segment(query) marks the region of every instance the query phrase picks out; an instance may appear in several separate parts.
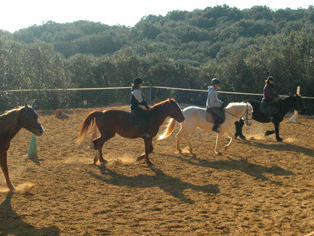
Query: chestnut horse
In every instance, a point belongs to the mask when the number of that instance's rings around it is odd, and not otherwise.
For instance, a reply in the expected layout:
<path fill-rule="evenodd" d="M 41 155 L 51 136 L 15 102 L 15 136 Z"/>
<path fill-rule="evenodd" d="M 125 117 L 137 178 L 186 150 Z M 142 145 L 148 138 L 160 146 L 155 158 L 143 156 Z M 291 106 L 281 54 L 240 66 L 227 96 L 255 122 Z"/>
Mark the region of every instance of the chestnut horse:
<path fill-rule="evenodd" d="M 7 152 L 10 146 L 10 142 L 19 131 L 22 128 L 24 128 L 36 135 L 40 136 L 45 132 L 40 122 L 38 115 L 30 105 L 26 105 L 24 106 L 18 107 L 11 110 L 7 111 L 0 115 L 0 165 L 4 174 L 8 188 L 12 191 L 14 191 L 14 186 L 10 181 L 7 163 Z"/>
<path fill-rule="evenodd" d="M 94 162 L 95 165 L 98 159 L 101 163 L 105 163 L 102 154 L 102 148 L 105 142 L 114 137 L 116 133 L 123 137 L 132 139 L 140 137 L 140 133 L 138 129 L 134 127 L 131 121 L 129 112 L 118 110 L 109 110 L 107 111 L 92 111 L 82 123 L 77 141 L 79 143 L 84 139 L 90 128 L 96 124 L 101 136 L 93 140 L 94 149 L 99 151 L 99 156 L 95 157 Z M 159 128 L 168 116 L 174 119 L 179 122 L 183 122 L 185 118 L 184 117 L 178 105 L 174 99 L 168 99 L 166 100 L 154 105 L 148 112 L 150 112 L 151 118 L 147 125 L 150 136 L 149 138 L 144 138 L 145 150 L 145 154 L 137 158 L 138 161 L 144 158 L 147 164 L 152 164 L 148 158 L 149 154 L 153 151 L 152 139 L 158 132 Z"/>

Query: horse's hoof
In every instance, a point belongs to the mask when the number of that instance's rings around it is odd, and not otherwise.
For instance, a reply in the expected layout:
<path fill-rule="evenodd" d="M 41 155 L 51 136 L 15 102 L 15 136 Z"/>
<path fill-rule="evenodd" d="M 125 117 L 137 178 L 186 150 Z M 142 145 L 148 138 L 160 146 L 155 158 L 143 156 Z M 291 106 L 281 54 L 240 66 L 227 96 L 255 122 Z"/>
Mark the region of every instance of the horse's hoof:
<path fill-rule="evenodd" d="M 243 135 L 238 136 L 241 138 L 239 139 L 246 140 L 246 137 Z"/>
<path fill-rule="evenodd" d="M 276 138 L 278 142 L 282 142 L 283 140 L 283 139 L 279 137 L 280 138 Z"/>
<path fill-rule="evenodd" d="M 214 151 L 215 155 L 217 155 L 221 156 L 223 154 L 219 151 L 215 151 L 215 153 Z"/>
<path fill-rule="evenodd" d="M 273 131 L 266 131 L 265 133 L 265 137 L 266 136 L 276 133 Z"/>
<path fill-rule="evenodd" d="M 153 163 L 150 161 L 146 161 L 147 166 L 153 166 Z"/>
<path fill-rule="evenodd" d="M 109 162 L 105 160 L 100 160 L 100 165 L 104 166 Z"/>
<path fill-rule="evenodd" d="M 12 193 L 16 191 L 14 190 L 16 190 L 14 186 L 10 186 L 12 187 L 9 187 L 9 191 Z"/>
<path fill-rule="evenodd" d="M 144 155 L 137 157 L 136 161 L 139 161 L 145 158 L 145 155 Z"/>

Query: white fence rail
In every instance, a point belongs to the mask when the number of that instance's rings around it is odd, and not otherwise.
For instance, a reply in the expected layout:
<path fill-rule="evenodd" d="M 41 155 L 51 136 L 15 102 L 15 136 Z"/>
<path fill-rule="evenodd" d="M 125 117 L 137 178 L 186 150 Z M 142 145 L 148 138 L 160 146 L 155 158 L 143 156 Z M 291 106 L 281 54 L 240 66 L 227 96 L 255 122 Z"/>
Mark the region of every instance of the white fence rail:
<path fill-rule="evenodd" d="M 113 90 L 130 89 L 130 87 L 102 87 L 98 88 L 60 88 L 48 89 L 50 88 L 44 89 L 29 89 L 9 90 L 1 90 L 0 93 L 9 93 L 30 92 L 35 92 L 56 91 L 87 91 L 108 90 Z M 197 89 L 181 88 L 172 87 L 154 86 L 143 86 L 143 88 L 147 88 L 150 89 L 150 100 L 151 98 L 151 90 L 154 89 L 177 90 L 178 91 L 201 92 L 208 92 L 208 90 Z M 255 93 L 240 92 L 224 91 L 218 91 L 218 93 L 225 94 L 239 95 L 252 96 L 263 96 L 263 94 Z M 310 99 L 314 100 L 314 97 L 312 97 L 302 96 L 303 99 Z M 287 97 L 287 95 L 279 95 L 282 97 Z"/>

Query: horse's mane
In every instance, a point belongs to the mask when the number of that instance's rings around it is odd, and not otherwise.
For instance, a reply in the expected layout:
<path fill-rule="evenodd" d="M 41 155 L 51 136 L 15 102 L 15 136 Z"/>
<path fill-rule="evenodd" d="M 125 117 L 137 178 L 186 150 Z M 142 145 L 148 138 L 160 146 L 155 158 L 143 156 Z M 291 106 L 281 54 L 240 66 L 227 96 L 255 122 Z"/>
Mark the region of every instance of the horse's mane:
<path fill-rule="evenodd" d="M 175 103 L 175 99 L 174 99 L 168 98 L 170 99 L 167 99 L 158 103 L 155 104 L 151 107 L 153 108 L 158 107 L 165 104 L 166 103 L 170 101 L 174 101 Z"/>
<path fill-rule="evenodd" d="M 227 109 L 233 106 L 247 105 L 247 103 L 245 102 L 233 102 L 229 103 L 226 107 L 226 109 Z"/>
<path fill-rule="evenodd" d="M 20 106 L 15 108 L 14 108 L 10 110 L 5 111 L 1 114 L 0 115 L 0 119 L 9 115 L 10 114 L 17 112 L 23 109 L 24 107 L 25 106 Z"/>
<path fill-rule="evenodd" d="M 0 134 L 1 134 L 7 130 L 14 121 L 18 115 L 21 110 L 22 110 L 24 106 L 21 106 L 14 108 L 10 110 L 5 111 L 4 113 L 0 114 Z"/>

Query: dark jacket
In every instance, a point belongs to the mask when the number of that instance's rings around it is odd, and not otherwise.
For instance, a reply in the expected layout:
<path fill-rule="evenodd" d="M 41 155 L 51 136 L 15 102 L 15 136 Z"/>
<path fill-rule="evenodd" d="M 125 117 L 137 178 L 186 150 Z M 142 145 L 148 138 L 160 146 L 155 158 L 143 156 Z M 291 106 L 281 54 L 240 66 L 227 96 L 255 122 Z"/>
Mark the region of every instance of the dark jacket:
<path fill-rule="evenodd" d="M 131 112 L 135 112 L 135 113 L 139 111 L 143 111 L 144 110 L 140 108 L 139 105 L 143 105 L 144 106 L 148 109 L 149 109 L 149 107 L 147 103 L 142 97 L 142 95 L 141 90 L 137 89 L 133 91 L 132 90 L 130 102 L 130 106 Z"/>
<path fill-rule="evenodd" d="M 268 104 L 271 103 L 276 102 L 278 101 L 278 97 L 279 97 L 277 93 L 275 93 L 274 88 L 274 86 L 272 84 L 266 83 L 263 90 L 263 100 L 262 100 L 263 102 Z"/>

